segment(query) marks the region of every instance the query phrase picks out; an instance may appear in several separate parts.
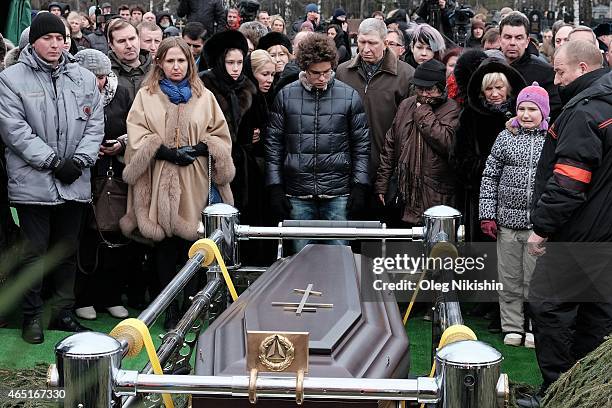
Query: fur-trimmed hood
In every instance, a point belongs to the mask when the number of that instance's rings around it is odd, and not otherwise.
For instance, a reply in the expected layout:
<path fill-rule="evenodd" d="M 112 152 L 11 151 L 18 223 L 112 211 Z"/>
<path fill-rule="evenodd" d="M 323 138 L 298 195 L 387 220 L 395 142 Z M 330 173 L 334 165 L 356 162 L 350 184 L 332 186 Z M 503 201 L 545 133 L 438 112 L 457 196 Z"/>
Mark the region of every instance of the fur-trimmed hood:
<path fill-rule="evenodd" d="M 454 70 L 454 74 L 458 91 L 458 96 L 467 101 L 467 91 L 469 82 L 474 72 L 487 57 L 487 55 L 481 49 L 469 49 L 461 53 L 456 63 Z"/>
<path fill-rule="evenodd" d="M 507 78 L 510 84 L 511 89 L 508 97 L 515 101 L 519 93 L 526 85 L 525 81 L 519 72 L 504 61 L 496 58 L 487 58 L 481 63 L 472 76 L 468 85 L 468 102 L 472 108 L 481 114 L 490 114 L 490 111 L 483 105 L 481 95 L 481 88 L 483 79 L 486 74 L 498 72 L 504 74 Z M 510 110 L 514 113 L 515 107 L 513 102 Z"/>
<path fill-rule="evenodd" d="M 21 50 L 17 47 L 15 47 L 7 52 L 4 58 L 4 67 L 7 68 L 17 63 L 18 62 Z"/>

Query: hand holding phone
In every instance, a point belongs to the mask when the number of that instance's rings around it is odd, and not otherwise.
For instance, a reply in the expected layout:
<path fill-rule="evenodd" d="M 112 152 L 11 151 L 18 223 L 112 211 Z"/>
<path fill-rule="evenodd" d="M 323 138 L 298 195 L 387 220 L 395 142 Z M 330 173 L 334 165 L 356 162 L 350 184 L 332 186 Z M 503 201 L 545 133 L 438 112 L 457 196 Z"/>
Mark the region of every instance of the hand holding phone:
<path fill-rule="evenodd" d="M 114 145 L 119 142 L 116 140 L 104 140 L 102 144 L 103 147 L 110 148 L 114 146 Z"/>

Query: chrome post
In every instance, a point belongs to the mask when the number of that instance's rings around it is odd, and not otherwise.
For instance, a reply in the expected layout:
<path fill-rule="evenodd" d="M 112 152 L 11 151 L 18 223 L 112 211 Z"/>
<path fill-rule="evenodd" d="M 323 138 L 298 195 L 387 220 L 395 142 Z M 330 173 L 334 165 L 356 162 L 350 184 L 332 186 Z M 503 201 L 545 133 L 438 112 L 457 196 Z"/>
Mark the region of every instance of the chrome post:
<path fill-rule="evenodd" d="M 121 365 L 122 354 L 121 345 L 116 339 L 105 334 L 92 332 L 82 332 L 71 335 L 57 344 L 55 349 L 57 373 L 57 386 L 63 388 L 65 392 L 63 403 L 65 407 L 77 407 L 108 408 L 118 403 L 113 394 L 113 382 Z"/>
<path fill-rule="evenodd" d="M 221 238 L 218 243 L 219 248 L 226 266 L 230 270 L 238 268 L 241 264 L 240 259 L 240 249 L 237 237 L 235 232 L 239 223 L 239 211 L 235 208 L 227 204 L 219 203 L 206 207 L 202 212 L 202 222 L 204 226 L 205 235 L 209 236 L 215 231 L 221 231 Z"/>
<path fill-rule="evenodd" d="M 440 404 L 441 408 L 462 408 L 466 407 L 481 408 L 497 408 L 499 399 L 498 392 L 498 384 L 500 380 L 500 370 L 503 357 L 496 349 L 485 343 L 474 340 L 465 340 L 448 344 L 438 351 L 436 355 L 436 374 L 440 388 L 441 394 Z"/>

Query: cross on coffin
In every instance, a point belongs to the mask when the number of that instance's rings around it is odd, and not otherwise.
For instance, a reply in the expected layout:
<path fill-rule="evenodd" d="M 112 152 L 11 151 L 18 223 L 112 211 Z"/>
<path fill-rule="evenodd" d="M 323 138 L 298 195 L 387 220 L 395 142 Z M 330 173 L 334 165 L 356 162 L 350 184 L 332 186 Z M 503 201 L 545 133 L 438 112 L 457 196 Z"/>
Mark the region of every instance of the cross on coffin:
<path fill-rule="evenodd" d="M 271 302 L 272 306 L 282 306 L 284 311 L 290 311 L 295 312 L 297 316 L 300 316 L 302 312 L 316 312 L 318 308 L 333 308 L 333 304 L 329 303 L 311 303 L 307 302 L 310 295 L 317 296 L 322 296 L 322 292 L 312 290 L 314 285 L 311 283 L 309 283 L 306 289 L 293 289 L 294 293 L 302 294 L 301 302 Z"/>

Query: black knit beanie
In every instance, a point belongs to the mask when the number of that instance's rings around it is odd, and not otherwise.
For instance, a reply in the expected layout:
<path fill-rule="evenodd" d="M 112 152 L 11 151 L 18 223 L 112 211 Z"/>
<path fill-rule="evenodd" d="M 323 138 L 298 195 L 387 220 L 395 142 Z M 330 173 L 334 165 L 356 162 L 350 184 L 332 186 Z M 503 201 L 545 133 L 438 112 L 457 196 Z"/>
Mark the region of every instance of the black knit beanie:
<path fill-rule="evenodd" d="M 29 43 L 32 44 L 39 38 L 51 33 L 56 33 L 61 34 L 64 39 L 66 38 L 66 27 L 60 18 L 53 14 L 46 12 L 38 14 L 34 19 L 30 27 L 29 38 Z"/>

